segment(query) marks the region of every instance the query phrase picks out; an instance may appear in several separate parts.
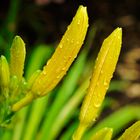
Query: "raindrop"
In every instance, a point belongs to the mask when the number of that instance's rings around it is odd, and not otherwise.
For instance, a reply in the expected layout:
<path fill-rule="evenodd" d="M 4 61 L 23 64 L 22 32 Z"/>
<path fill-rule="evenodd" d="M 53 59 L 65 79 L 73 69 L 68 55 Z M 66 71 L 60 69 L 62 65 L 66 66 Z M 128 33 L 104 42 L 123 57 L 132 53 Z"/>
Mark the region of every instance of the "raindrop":
<path fill-rule="evenodd" d="M 105 86 L 109 85 L 108 84 L 105 80 L 104 85 Z"/>
<path fill-rule="evenodd" d="M 80 20 L 78 20 L 77 24 L 80 25 Z"/>
<path fill-rule="evenodd" d="M 67 68 L 63 67 L 62 70 L 63 71 Z"/>
<path fill-rule="evenodd" d="M 93 105 L 97 108 L 98 108 L 102 105 L 100 103 L 96 103 Z"/>
<path fill-rule="evenodd" d="M 76 44 L 79 45 L 79 41 L 77 41 Z"/>
<path fill-rule="evenodd" d="M 68 25 L 67 29 L 68 31 L 70 27 Z"/>
<path fill-rule="evenodd" d="M 101 69 L 101 74 L 103 74 L 103 71 Z"/>
<path fill-rule="evenodd" d="M 50 62 L 50 60 L 48 60 L 47 65 L 48 66 Z"/>
<path fill-rule="evenodd" d="M 74 42 L 72 39 L 71 41 L 72 45 Z"/>
<path fill-rule="evenodd" d="M 43 71 L 43 75 L 46 75 L 47 74 L 45 70 Z"/>
<path fill-rule="evenodd" d="M 60 45 L 59 44 L 59 48 L 62 48 L 64 46 Z"/>
<path fill-rule="evenodd" d="M 55 78 L 59 79 L 61 77 L 59 75 Z"/>

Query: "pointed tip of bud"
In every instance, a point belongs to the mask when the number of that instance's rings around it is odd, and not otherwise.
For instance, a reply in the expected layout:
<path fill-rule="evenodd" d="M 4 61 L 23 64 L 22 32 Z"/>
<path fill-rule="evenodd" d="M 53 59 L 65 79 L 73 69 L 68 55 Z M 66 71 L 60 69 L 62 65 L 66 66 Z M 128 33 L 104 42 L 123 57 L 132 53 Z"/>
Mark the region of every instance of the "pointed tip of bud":
<path fill-rule="evenodd" d="M 6 59 L 5 56 L 1 55 L 1 60 L 2 60 Z"/>
<path fill-rule="evenodd" d="M 87 13 L 87 7 L 82 5 L 80 5 L 78 9 L 78 11 L 84 12 Z"/>
<path fill-rule="evenodd" d="M 87 12 L 87 7 L 80 5 L 77 11 L 77 15 L 78 14 L 81 16 L 86 16 L 88 19 Z"/>
<path fill-rule="evenodd" d="M 1 58 L 1 62 L 6 63 L 7 63 L 7 60 L 5 56 L 3 55 L 2 54 L 0 60 Z"/>
<path fill-rule="evenodd" d="M 117 44 L 122 44 L 122 28 L 118 27 L 103 41 L 107 43 L 111 42 L 111 40 L 115 40 L 119 43 Z"/>
<path fill-rule="evenodd" d="M 25 44 L 21 37 L 17 35 L 16 35 L 14 39 L 13 38 L 13 43 L 16 43 L 16 46 L 21 46 L 17 44 L 20 44 L 25 45 Z"/>
<path fill-rule="evenodd" d="M 122 28 L 118 27 L 111 33 L 110 37 L 111 36 L 115 36 L 120 37 L 122 36 Z"/>
<path fill-rule="evenodd" d="M 122 28 L 118 27 L 113 31 L 117 34 L 120 35 L 122 35 Z"/>

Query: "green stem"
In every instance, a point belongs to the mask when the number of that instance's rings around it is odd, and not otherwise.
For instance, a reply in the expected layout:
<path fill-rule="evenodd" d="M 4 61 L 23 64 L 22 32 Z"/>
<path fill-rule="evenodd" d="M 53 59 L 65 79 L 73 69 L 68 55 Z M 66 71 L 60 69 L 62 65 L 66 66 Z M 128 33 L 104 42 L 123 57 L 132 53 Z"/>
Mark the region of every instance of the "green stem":
<path fill-rule="evenodd" d="M 30 103 L 31 103 L 34 98 L 35 98 L 33 94 L 32 93 L 28 93 L 25 97 L 16 103 L 12 106 L 12 111 L 16 112 L 17 111 L 19 110 Z"/>

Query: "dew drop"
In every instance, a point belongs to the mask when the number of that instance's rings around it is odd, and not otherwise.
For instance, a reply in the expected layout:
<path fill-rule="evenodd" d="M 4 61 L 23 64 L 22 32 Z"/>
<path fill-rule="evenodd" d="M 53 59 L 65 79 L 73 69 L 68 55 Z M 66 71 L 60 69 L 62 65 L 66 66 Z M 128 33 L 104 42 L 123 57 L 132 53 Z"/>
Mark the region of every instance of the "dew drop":
<path fill-rule="evenodd" d="M 63 71 L 67 68 L 63 67 L 62 70 Z"/>
<path fill-rule="evenodd" d="M 59 79 L 61 77 L 59 75 L 55 78 Z"/>
<path fill-rule="evenodd" d="M 47 65 L 48 66 L 50 62 L 50 60 L 48 60 Z"/>
<path fill-rule="evenodd" d="M 43 75 L 46 75 L 47 74 L 45 70 L 43 71 Z"/>
<path fill-rule="evenodd" d="M 96 103 L 93 105 L 97 108 L 98 108 L 102 105 L 100 103 Z"/>
<path fill-rule="evenodd" d="M 77 56 L 76 54 L 74 57 L 74 60 Z"/>
<path fill-rule="evenodd" d="M 72 39 L 71 41 L 72 45 L 74 42 Z"/>
<path fill-rule="evenodd" d="M 61 50 L 63 46 L 61 45 L 59 45 L 59 47 Z"/>
<path fill-rule="evenodd" d="M 103 74 L 103 71 L 101 69 L 101 74 Z"/>
<path fill-rule="evenodd" d="M 105 89 L 108 90 L 108 86 L 107 85 Z"/>
<path fill-rule="evenodd" d="M 77 41 L 76 44 L 79 45 L 79 41 Z"/>
<path fill-rule="evenodd" d="M 68 25 L 67 29 L 68 31 L 70 27 Z"/>
<path fill-rule="evenodd" d="M 105 86 L 109 85 L 108 84 L 105 80 L 104 85 Z"/>
<path fill-rule="evenodd" d="M 78 20 L 77 24 L 80 25 L 80 20 Z"/>

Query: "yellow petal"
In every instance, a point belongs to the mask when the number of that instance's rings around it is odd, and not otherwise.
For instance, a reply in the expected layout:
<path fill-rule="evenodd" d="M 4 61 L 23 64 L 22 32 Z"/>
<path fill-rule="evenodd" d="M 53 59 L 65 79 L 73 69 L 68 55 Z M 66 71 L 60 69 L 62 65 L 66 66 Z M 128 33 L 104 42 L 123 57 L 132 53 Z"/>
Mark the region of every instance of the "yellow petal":
<path fill-rule="evenodd" d="M 100 107 L 103 101 L 111 79 L 117 63 L 120 52 L 122 39 L 122 30 L 121 28 L 117 28 L 110 36 L 105 39 L 103 43 L 100 51 L 97 58 L 94 69 L 90 84 L 88 90 L 88 92 L 85 97 L 81 108 L 80 117 L 80 124 L 78 128 L 73 137 L 73 139 L 79 140 L 82 134 L 86 130 L 85 128 L 90 126 L 95 120 Z M 82 132 L 77 132 L 80 131 Z M 78 134 L 81 133 L 80 135 Z"/>
<path fill-rule="evenodd" d="M 20 81 L 22 78 L 24 66 L 25 56 L 26 55 L 25 44 L 22 39 L 18 36 L 16 36 L 13 41 L 10 52 L 10 72 L 11 76 L 15 76 L 13 75 L 17 76 L 18 80 Z"/>
<path fill-rule="evenodd" d="M 53 55 L 46 65 L 43 69 L 42 73 L 39 75 L 33 86 L 32 91 L 35 94 L 42 96 L 52 90 L 58 83 L 66 73 L 72 63 L 76 57 L 82 45 L 87 31 L 88 23 L 88 18 L 87 14 L 86 7 L 80 6 L 76 14 L 71 23 L 68 27 L 63 37 L 55 51 Z"/>
<path fill-rule="evenodd" d="M 137 122 L 132 125 L 132 126 L 125 130 L 125 131 L 121 137 L 120 136 L 119 140 L 138 140 L 138 139 L 140 135 L 140 121 L 137 121 Z"/>

